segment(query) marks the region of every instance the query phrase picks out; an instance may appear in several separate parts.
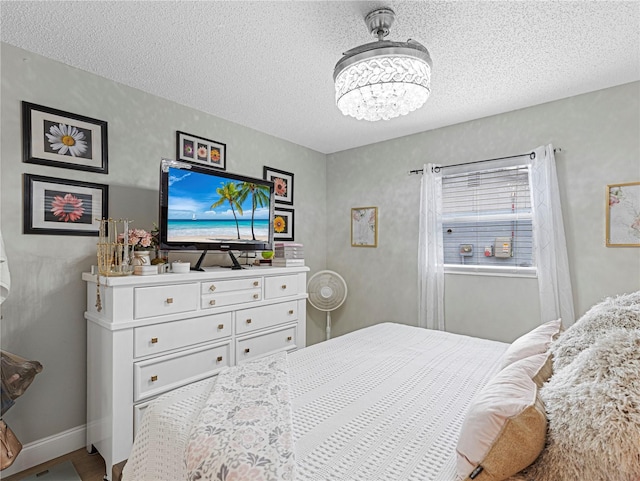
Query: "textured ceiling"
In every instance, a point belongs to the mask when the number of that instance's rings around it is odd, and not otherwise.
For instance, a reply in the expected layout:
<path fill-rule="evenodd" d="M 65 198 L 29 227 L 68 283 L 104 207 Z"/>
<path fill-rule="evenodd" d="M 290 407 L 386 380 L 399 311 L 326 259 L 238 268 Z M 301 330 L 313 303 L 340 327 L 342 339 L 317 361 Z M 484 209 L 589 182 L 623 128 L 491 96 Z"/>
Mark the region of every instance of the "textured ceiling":
<path fill-rule="evenodd" d="M 634 81 L 640 79 L 640 1 L 390 1 L 386 2 L 290 1 L 213 1 L 25 2 L 3 1 L 0 6 L 2 41 L 179 103 L 325 153 L 339 151 Z M 404 117 L 371 123 L 343 116 L 335 106 L 332 69 L 345 50 L 372 41 L 362 20 L 368 11 L 383 6 L 394 8 L 397 17 L 388 39 L 398 41 L 417 39 L 429 49 L 433 60 L 432 95 L 423 108 Z"/>

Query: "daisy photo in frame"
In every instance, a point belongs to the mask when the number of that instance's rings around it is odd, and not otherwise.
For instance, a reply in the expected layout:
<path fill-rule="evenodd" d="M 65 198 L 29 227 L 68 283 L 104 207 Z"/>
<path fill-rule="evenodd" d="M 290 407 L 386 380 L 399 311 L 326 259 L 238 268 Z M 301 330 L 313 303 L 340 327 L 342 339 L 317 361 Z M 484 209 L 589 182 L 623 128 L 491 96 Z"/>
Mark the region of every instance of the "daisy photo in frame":
<path fill-rule="evenodd" d="M 274 182 L 275 203 L 293 205 L 293 182 L 294 174 L 265 166 L 263 168 L 263 178 Z"/>
<path fill-rule="evenodd" d="M 23 141 L 23 158 L 24 162 L 85 171 L 103 173 L 108 173 L 107 122 L 22 101 Z"/>
<path fill-rule="evenodd" d="M 24 234 L 99 236 L 100 220 L 108 218 L 108 185 L 33 175 L 24 173 Z"/>
<path fill-rule="evenodd" d="M 176 159 L 180 161 L 185 161 L 214 167 L 222 170 L 226 170 L 226 144 L 219 142 L 207 139 L 183 132 L 177 130 L 177 152 Z"/>

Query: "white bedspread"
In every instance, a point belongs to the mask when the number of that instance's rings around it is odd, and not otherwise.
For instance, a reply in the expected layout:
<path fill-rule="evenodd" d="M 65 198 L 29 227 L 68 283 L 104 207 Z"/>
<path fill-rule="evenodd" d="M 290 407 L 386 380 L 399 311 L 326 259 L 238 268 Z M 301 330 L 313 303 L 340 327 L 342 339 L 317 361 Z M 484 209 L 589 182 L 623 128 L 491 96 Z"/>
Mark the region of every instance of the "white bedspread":
<path fill-rule="evenodd" d="M 455 448 L 459 430 L 471 399 L 497 370 L 497 362 L 508 344 L 396 324 L 384 323 L 297 351 L 288 356 L 297 481 L 430 481 L 451 481 L 455 479 Z M 187 440 L 215 382 L 214 378 L 167 394 L 148 409 L 138 433 L 134 448 L 124 471 L 124 481 L 174 481 L 187 479 L 185 460 Z"/>

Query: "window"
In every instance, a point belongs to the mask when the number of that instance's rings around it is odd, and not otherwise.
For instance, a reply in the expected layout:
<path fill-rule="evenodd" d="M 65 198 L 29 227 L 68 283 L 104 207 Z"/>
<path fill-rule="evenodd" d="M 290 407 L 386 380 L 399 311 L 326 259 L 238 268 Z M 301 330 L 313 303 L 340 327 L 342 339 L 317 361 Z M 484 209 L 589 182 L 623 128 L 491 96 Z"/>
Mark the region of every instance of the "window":
<path fill-rule="evenodd" d="M 442 174 L 442 216 L 445 272 L 479 272 L 527 275 L 535 275 L 535 263 L 533 251 L 533 233 L 529 165 L 518 165 L 490 169 Z"/>

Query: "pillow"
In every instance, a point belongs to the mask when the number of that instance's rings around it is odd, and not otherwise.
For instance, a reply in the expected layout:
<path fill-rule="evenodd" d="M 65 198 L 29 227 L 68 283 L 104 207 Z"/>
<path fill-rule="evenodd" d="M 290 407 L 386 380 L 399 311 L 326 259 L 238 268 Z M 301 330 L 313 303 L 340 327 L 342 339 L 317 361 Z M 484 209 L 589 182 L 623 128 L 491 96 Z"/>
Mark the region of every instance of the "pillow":
<path fill-rule="evenodd" d="M 543 324 L 535 328 L 529 332 L 521 336 L 513 342 L 505 352 L 502 358 L 501 369 L 502 369 L 516 361 L 530 356 L 547 352 L 552 342 L 560 332 L 562 328 L 561 320 L 557 319 Z"/>
<path fill-rule="evenodd" d="M 629 329 L 640 329 L 640 305 L 631 303 L 632 299 L 630 296 L 615 298 L 608 298 L 588 310 L 579 320 L 560 335 L 558 339 L 551 344 L 550 350 L 553 355 L 553 371 L 558 371 L 569 365 L 577 356 L 581 352 L 613 328 L 617 327 Z"/>
<path fill-rule="evenodd" d="M 577 355 L 572 363 L 554 375 L 540 391 L 540 396 L 546 407 L 549 421 L 548 444 L 538 460 L 522 473 L 524 479 L 534 479 L 538 481 L 573 481 L 577 480 L 632 481 L 640 480 L 640 386 L 638 380 L 640 369 L 640 329 L 613 328 Z"/>
<path fill-rule="evenodd" d="M 457 446 L 457 474 L 459 480 L 490 481 L 501 481 L 517 473 L 532 463 L 544 448 L 547 424 L 544 406 L 538 394 L 538 387 L 533 379 L 539 375 L 551 356 L 547 353 L 530 356 L 515 362 L 498 373 L 478 394 L 473 400 L 463 422 Z"/>

